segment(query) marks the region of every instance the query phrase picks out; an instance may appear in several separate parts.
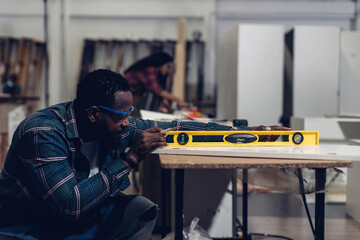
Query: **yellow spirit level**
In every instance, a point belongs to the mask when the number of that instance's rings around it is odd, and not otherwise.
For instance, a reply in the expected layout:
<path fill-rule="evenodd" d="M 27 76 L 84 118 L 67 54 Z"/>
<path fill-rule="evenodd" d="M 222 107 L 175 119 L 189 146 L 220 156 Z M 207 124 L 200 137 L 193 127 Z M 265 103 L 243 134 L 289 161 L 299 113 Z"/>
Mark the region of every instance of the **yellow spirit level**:
<path fill-rule="evenodd" d="M 319 135 L 318 131 L 171 131 L 167 133 L 166 140 L 169 144 L 168 147 L 222 147 L 255 146 L 259 147 L 268 146 L 318 146 L 319 142 Z"/>

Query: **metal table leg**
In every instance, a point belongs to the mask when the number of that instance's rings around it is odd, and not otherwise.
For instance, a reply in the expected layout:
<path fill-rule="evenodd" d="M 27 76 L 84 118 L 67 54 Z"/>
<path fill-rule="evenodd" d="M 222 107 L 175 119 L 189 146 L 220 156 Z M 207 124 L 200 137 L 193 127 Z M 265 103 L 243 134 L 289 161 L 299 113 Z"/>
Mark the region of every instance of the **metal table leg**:
<path fill-rule="evenodd" d="M 183 238 L 183 205 L 184 177 L 184 169 L 176 169 L 175 172 L 175 240 L 182 240 Z"/>
<path fill-rule="evenodd" d="M 236 168 L 233 172 L 232 181 L 232 233 L 233 237 L 237 237 L 236 223 L 237 215 L 237 171 Z"/>
<path fill-rule="evenodd" d="M 248 177 L 248 169 L 243 169 L 243 193 L 242 214 L 243 228 L 242 226 L 243 234 L 243 240 L 247 240 L 248 238 L 248 183 L 247 185 Z"/>
<path fill-rule="evenodd" d="M 166 169 L 162 169 L 161 172 L 161 210 L 160 208 L 161 214 L 161 230 L 162 238 L 164 238 L 169 232 L 169 228 L 167 220 L 167 208 L 168 206 L 167 201 L 170 201 L 171 203 L 171 199 L 170 195 L 167 195 L 167 188 L 170 178 L 170 170 Z M 167 199 L 170 198 L 170 200 Z"/>
<path fill-rule="evenodd" d="M 315 168 L 316 185 L 315 206 L 315 234 L 316 240 L 324 240 L 325 238 L 324 230 L 325 214 L 325 193 L 326 173 L 326 169 L 324 168 L 317 168 L 316 170 Z"/>

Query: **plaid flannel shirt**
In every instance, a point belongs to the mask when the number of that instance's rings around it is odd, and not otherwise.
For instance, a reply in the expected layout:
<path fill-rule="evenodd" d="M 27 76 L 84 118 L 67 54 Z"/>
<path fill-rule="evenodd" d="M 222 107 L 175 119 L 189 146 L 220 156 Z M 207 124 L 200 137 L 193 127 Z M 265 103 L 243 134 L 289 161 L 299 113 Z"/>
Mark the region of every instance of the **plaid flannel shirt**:
<path fill-rule="evenodd" d="M 174 121 L 170 122 L 159 122 L 128 117 L 130 125 L 125 128 L 117 146 L 112 148 L 100 145 L 100 172 L 89 178 L 90 166 L 79 135 L 72 102 L 68 102 L 49 107 L 34 113 L 27 118 L 20 124 L 15 132 L 5 163 L 4 168 L 0 176 L 0 224 L 18 224 L 24 222 L 33 222 L 45 216 L 60 216 L 75 220 L 92 210 L 100 203 L 110 197 L 116 195 L 129 186 L 128 174 L 130 170 L 125 162 L 129 156 L 124 153 L 126 148 L 130 147 L 143 130 L 157 126 L 163 129 L 181 125 L 181 130 L 228 130 L 229 126 L 224 126 L 213 123 L 183 122 Z"/>
<path fill-rule="evenodd" d="M 160 84 L 157 78 L 158 72 L 156 68 L 151 66 L 146 68 L 142 70 L 135 71 L 131 71 L 125 74 L 124 73 L 124 78 L 128 81 L 130 86 L 132 90 L 132 92 L 134 92 L 141 95 L 146 92 L 151 92 L 157 95 L 161 94 L 160 93 L 163 89 Z"/>

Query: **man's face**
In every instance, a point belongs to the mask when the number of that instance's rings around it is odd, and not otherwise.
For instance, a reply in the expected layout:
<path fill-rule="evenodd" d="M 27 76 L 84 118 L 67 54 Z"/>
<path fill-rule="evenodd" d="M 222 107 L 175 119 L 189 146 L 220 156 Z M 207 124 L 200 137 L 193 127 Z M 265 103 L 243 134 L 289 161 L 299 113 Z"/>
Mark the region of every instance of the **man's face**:
<path fill-rule="evenodd" d="M 128 114 L 122 114 L 116 113 L 112 110 L 123 112 L 129 111 L 132 107 L 132 95 L 130 91 L 118 91 L 114 93 L 115 97 L 115 105 L 108 109 L 109 110 L 99 107 L 99 109 L 102 113 L 102 117 L 97 129 L 98 136 L 102 139 L 104 139 L 107 141 L 111 141 L 115 140 L 121 136 L 121 134 L 125 127 L 129 126 L 129 122 L 127 118 Z"/>
<path fill-rule="evenodd" d="M 158 80 L 162 87 L 165 88 L 166 84 L 166 81 L 169 75 L 172 70 L 172 63 L 167 63 L 163 65 L 162 65 L 159 70 L 157 77 Z"/>
<path fill-rule="evenodd" d="M 167 77 L 170 72 L 171 71 L 173 67 L 173 63 L 169 62 L 164 64 L 160 67 L 160 69 L 159 73 L 164 77 Z"/>

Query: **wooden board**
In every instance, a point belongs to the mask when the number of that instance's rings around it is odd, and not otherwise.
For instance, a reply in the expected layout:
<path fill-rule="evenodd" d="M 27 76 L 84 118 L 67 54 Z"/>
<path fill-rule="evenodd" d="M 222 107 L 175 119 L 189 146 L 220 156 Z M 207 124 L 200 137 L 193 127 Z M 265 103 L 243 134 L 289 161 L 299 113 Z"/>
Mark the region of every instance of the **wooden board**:
<path fill-rule="evenodd" d="M 94 40 L 89 39 L 85 39 L 83 45 L 82 59 L 80 68 L 79 79 L 78 77 L 79 80 L 87 73 L 93 70 L 94 58 L 95 53 L 95 49 L 96 41 Z"/>
<path fill-rule="evenodd" d="M 258 168 L 321 168 L 344 167 L 352 167 L 352 162 L 348 161 L 330 160 L 320 160 L 298 159 L 283 159 L 261 158 L 239 157 L 204 156 L 175 155 L 167 154 L 160 154 L 160 160 L 162 168 L 177 169 L 233 169 L 237 168 L 241 169 Z"/>
<path fill-rule="evenodd" d="M 172 89 L 172 94 L 181 99 L 184 100 L 185 96 L 185 73 L 186 51 L 186 20 L 181 18 L 178 22 L 178 41 L 175 47 L 175 61 L 174 59 L 176 69 L 173 80 Z"/>
<path fill-rule="evenodd" d="M 340 145 L 330 145 L 321 144 L 318 146 L 308 146 L 300 147 L 302 146 L 280 147 L 202 147 L 162 148 L 157 149 L 153 153 L 161 154 L 201 156 L 212 156 L 229 157 L 241 158 L 288 159 L 319 160 L 323 161 L 330 160 L 342 161 L 340 160 L 353 161 L 360 161 L 360 146 Z"/>
<path fill-rule="evenodd" d="M 0 172 L 3 167 L 5 160 L 8 148 L 8 143 L 7 138 L 8 140 L 8 135 L 5 133 L 0 133 Z"/>
<path fill-rule="evenodd" d="M 0 37 L 0 82 L 2 83 L 5 79 L 4 80 L 5 68 L 6 63 L 5 60 L 6 43 L 6 39 Z"/>
<path fill-rule="evenodd" d="M 18 63 L 19 67 L 18 82 L 21 87 L 21 93 L 26 96 L 26 92 L 28 87 L 28 74 L 30 65 L 32 48 L 34 47 L 34 41 L 31 39 L 22 39 L 20 40 L 19 53 L 19 58 Z"/>
<path fill-rule="evenodd" d="M 109 56 L 111 44 L 112 43 L 108 40 L 101 39 L 97 40 L 95 45 L 94 62 L 94 69 L 102 69 L 109 68 L 109 62 L 110 60 L 108 56 Z"/>

